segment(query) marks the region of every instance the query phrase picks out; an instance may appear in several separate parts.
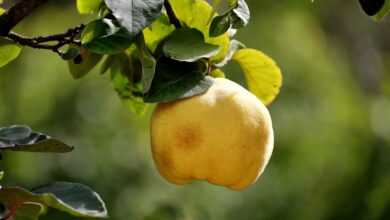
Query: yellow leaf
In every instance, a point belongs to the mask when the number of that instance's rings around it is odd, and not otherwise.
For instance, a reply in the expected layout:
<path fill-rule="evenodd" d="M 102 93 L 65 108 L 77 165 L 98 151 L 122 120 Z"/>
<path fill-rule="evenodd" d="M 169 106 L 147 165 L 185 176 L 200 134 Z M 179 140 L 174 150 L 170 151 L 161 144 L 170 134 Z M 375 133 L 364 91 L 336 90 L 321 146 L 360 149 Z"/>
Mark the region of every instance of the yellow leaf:
<path fill-rule="evenodd" d="M 1 8 L 0 9 L 0 15 L 4 14 L 5 13 L 5 9 Z"/>
<path fill-rule="evenodd" d="M 222 61 L 228 52 L 229 48 L 230 41 L 227 33 L 217 37 L 209 37 L 209 27 L 211 24 L 212 17 L 216 15 L 213 9 L 206 1 L 202 0 L 169 0 L 175 14 L 179 20 L 189 27 L 194 28 L 202 32 L 205 38 L 205 41 L 208 43 L 220 46 L 220 50 L 218 54 L 212 57 L 211 56 L 211 61 L 216 62 Z"/>
<path fill-rule="evenodd" d="M 225 73 L 220 69 L 213 69 L 215 70 L 211 71 L 210 75 L 215 78 L 226 78 L 225 75 Z"/>
<path fill-rule="evenodd" d="M 241 49 L 234 54 L 233 59 L 239 63 L 245 75 L 249 89 L 253 93 L 266 105 L 270 104 L 275 98 L 278 94 L 282 83 L 282 75 L 280 70 L 275 61 L 263 53 L 254 49 Z"/>
<path fill-rule="evenodd" d="M 102 4 L 102 0 L 77 0 L 76 5 L 77 3 L 77 8 L 79 12 L 79 13 L 84 14 L 90 14 L 94 13 L 98 11 L 101 4 Z"/>
<path fill-rule="evenodd" d="M 151 25 L 143 30 L 144 38 L 145 38 L 145 42 L 148 48 L 153 52 L 154 52 L 160 42 L 165 38 L 172 32 L 175 30 L 174 26 L 170 23 L 168 18 L 166 14 L 162 14 L 159 18 L 154 21 Z"/>

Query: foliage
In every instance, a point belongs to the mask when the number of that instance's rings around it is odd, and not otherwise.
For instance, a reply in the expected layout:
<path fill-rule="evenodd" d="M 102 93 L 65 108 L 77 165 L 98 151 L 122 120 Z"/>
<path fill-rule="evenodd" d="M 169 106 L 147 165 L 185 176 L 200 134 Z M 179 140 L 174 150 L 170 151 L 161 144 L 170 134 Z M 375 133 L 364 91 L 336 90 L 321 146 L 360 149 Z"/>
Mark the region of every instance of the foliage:
<path fill-rule="evenodd" d="M 244 0 L 213 0 L 211 5 L 202 0 L 172 0 L 168 2 L 173 10 L 173 14 L 179 22 L 180 26 L 175 26 L 172 22 L 172 17 L 163 8 L 163 0 L 145 1 L 77 0 L 77 9 L 82 14 L 92 14 L 95 18 L 87 24 L 81 35 L 76 36 L 76 44 L 71 44 L 60 57 L 68 62 L 70 73 L 76 79 L 84 77 L 104 59 L 100 69 L 102 74 L 109 73 L 112 85 L 125 105 L 138 114 L 144 113 L 149 103 L 166 102 L 191 97 L 205 92 L 212 84 L 212 77 L 226 77 L 222 69 L 232 60 L 238 62 L 242 68 L 249 90 L 266 104 L 270 104 L 278 94 L 282 81 L 280 69 L 270 57 L 259 51 L 247 48 L 241 43 L 233 39 L 235 32 L 248 24 L 250 17 L 249 7 Z M 37 219 L 49 206 L 77 216 L 98 217 L 106 217 L 105 205 L 98 195 L 87 187 L 74 183 L 57 182 L 39 189 L 30 191 L 19 187 L 3 187 L 0 191 L 0 201 L 6 204 L 8 210 L 5 215 L 11 213 L 14 219 Z M 74 149 L 55 138 L 36 132 L 25 126 L 13 126 L 0 129 L 0 152 L 15 151 L 66 153 Z M 17 59 L 22 49 L 22 45 L 3 35 L 0 39 L 0 68 Z M 372 1 L 359 0 L 365 12 L 376 20 L 382 19 L 390 9 L 390 1 L 387 0 L 380 4 L 373 5 Z M 65 201 L 64 194 L 67 199 L 74 199 L 75 192 L 80 193 L 81 190 L 87 196 L 76 197 L 77 201 Z M 95 204 L 84 209 L 80 209 L 80 205 L 91 204 Z M 0 16 L 7 10 L 0 8 Z M 0 179 L 5 174 L 1 170 Z"/>
<path fill-rule="evenodd" d="M 31 191 L 25 189 L 20 187 L 0 187 L 0 203 L 5 205 L 6 209 L 2 215 L 4 219 L 38 219 L 41 214 L 43 214 L 46 207 L 50 207 L 61 210 L 80 217 L 107 217 L 107 211 L 104 202 L 97 193 L 93 191 L 88 187 L 77 183 L 59 182 L 37 188 Z M 71 147 L 42 133 L 34 132 L 27 126 L 12 126 L 0 128 L 0 153 L 7 151 L 45 152 L 54 153 L 64 153 L 72 151 L 74 147 Z M 4 174 L 2 171 L 0 181 Z"/>

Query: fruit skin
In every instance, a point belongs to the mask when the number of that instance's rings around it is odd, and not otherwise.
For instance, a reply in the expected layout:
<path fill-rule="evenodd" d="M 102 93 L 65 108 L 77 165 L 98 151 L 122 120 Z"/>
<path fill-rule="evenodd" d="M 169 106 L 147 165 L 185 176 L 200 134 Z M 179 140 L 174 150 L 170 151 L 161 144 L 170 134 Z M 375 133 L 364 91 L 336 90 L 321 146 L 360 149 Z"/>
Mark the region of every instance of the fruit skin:
<path fill-rule="evenodd" d="M 206 93 L 186 99 L 165 103 L 158 104 L 152 116 L 151 125 L 151 141 L 153 158 L 160 174 L 170 182 L 181 185 L 196 180 L 206 180 L 213 184 L 225 186 L 235 190 L 242 190 L 255 182 L 263 172 L 271 156 L 273 149 L 273 132 L 271 118 L 267 108 L 251 93 L 239 85 L 227 79 L 217 78 L 212 86 Z"/>

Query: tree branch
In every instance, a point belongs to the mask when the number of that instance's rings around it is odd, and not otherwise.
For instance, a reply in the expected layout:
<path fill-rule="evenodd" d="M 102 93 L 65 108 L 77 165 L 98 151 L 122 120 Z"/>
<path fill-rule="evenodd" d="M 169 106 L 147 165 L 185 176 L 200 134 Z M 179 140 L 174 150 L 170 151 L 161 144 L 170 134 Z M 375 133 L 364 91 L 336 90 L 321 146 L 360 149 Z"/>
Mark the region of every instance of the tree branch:
<path fill-rule="evenodd" d="M 34 10 L 48 1 L 46 0 L 21 0 L 12 7 L 4 14 L 0 16 L 0 35 L 8 38 L 21 45 L 30 47 L 38 49 L 45 49 L 50 50 L 62 56 L 62 51 L 61 53 L 60 48 L 68 44 L 73 44 L 80 45 L 80 42 L 75 38 L 80 34 L 84 27 L 83 25 L 70 29 L 64 33 L 47 36 L 37 37 L 32 37 L 32 38 L 20 35 L 11 31 L 18 23 L 30 14 Z"/>
<path fill-rule="evenodd" d="M 6 35 L 6 37 L 21 45 L 30 47 L 38 49 L 45 49 L 50 50 L 62 56 L 60 48 L 68 44 L 80 45 L 80 42 L 76 38 L 81 32 L 84 28 L 83 24 L 79 26 L 71 29 L 70 29 L 64 33 L 46 36 L 42 36 L 33 38 L 26 37 L 16 33 L 10 32 Z"/>
<path fill-rule="evenodd" d="M 47 2 L 47 0 L 22 0 L 16 4 L 0 17 L 0 35 L 2 36 L 6 36 L 16 25 L 33 11 L 33 10 Z"/>
<path fill-rule="evenodd" d="M 68 44 L 73 44 L 80 45 L 80 42 L 75 38 L 80 34 L 84 27 L 83 25 L 70 29 L 65 33 L 33 38 L 20 35 L 11 31 L 18 23 L 30 14 L 33 10 L 47 2 L 49 0 L 21 0 L 7 11 L 7 12 L 0 16 L 0 35 L 8 38 L 21 45 L 30 47 L 38 49 L 45 49 L 50 50 L 56 53 L 61 56 L 63 55 L 60 48 Z M 170 21 L 176 28 L 181 28 L 181 24 L 174 12 L 173 9 L 168 0 L 164 0 L 164 6 Z"/>

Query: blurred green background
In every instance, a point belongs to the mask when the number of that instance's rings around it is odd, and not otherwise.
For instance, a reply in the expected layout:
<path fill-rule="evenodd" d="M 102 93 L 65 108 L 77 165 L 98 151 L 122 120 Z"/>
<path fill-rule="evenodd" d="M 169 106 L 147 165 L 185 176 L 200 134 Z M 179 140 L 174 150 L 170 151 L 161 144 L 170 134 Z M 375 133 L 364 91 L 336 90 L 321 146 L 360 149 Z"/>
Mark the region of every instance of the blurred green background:
<path fill-rule="evenodd" d="M 5 185 L 17 185 L 32 187 L 56 180 L 81 182 L 94 188 L 105 199 L 112 220 L 216 220 L 355 219 L 390 219 L 390 19 L 375 23 L 361 11 L 357 1 L 328 0 L 324 1 L 292 1 L 248 0 L 253 15 L 250 25 L 239 32 L 238 38 L 249 47 L 260 49 L 275 59 L 283 70 L 284 84 L 280 95 L 270 108 L 274 124 L 276 142 L 273 156 L 266 171 L 257 183 L 243 192 L 234 192 L 227 189 L 200 182 L 184 186 L 171 185 L 159 176 L 151 158 L 149 138 L 149 121 L 151 109 L 144 117 L 138 117 L 123 106 L 111 86 L 107 76 L 100 76 L 95 72 L 80 80 L 73 80 L 68 72 L 66 63 L 52 53 L 25 48 L 20 58 L 0 71 L 0 127 L 15 124 L 27 124 L 36 130 L 46 132 L 75 146 L 75 151 L 65 155 L 18 153 L 5 153 L 0 168 L 6 171 Z M 15 31 L 31 36 L 58 33 L 92 18 L 78 16 L 74 2 L 62 0 L 49 3 L 20 24 Z M 229 65 L 225 70 L 230 78 L 242 83 L 242 76 L 237 65 Z M 66 220 L 75 218 L 51 210 L 44 219 Z"/>

